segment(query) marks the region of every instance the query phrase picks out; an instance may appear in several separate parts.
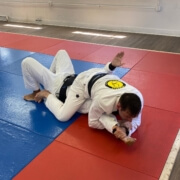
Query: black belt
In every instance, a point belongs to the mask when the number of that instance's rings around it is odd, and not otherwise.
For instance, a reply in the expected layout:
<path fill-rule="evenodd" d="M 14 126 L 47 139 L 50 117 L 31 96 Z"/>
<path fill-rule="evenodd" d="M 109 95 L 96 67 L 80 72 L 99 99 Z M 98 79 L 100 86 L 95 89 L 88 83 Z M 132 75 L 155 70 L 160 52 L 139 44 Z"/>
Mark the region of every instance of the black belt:
<path fill-rule="evenodd" d="M 72 85 L 73 82 L 77 76 L 76 74 L 68 76 L 64 79 L 64 82 L 60 90 L 58 99 L 64 103 L 66 99 L 66 91 L 68 86 Z"/>
<path fill-rule="evenodd" d="M 91 91 L 92 87 L 97 80 L 102 77 L 108 74 L 106 73 L 99 73 L 101 74 L 97 74 L 93 76 L 90 80 L 88 84 L 88 91 L 90 97 L 91 95 Z"/>

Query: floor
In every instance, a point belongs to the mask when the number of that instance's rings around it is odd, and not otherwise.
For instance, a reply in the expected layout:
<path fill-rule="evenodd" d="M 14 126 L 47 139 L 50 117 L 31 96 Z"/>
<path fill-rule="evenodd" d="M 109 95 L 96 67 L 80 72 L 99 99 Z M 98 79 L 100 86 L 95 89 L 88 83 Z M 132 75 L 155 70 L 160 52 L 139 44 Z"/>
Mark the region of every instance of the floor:
<path fill-rule="evenodd" d="M 159 179 L 162 171 L 167 159 L 180 126 L 179 92 L 180 68 L 180 38 L 174 37 L 159 36 L 125 33 L 110 32 L 73 28 L 36 25 L 27 25 L 30 27 L 41 27 L 44 29 L 38 30 L 28 28 L 6 27 L 6 23 L 0 22 L 0 49 L 1 61 L 0 65 L 1 99 L 2 103 L 0 119 L 0 130 L 2 146 L 1 148 L 0 179 L 47 179 L 118 179 L 127 180 L 131 179 L 144 180 L 149 180 Z M 126 54 L 124 67 L 115 72 L 125 80 L 140 89 L 144 96 L 145 100 L 145 106 L 142 119 L 142 126 L 134 135 L 138 140 L 136 144 L 131 147 L 126 146 L 115 139 L 110 135 L 104 131 L 100 132 L 87 127 L 87 115 L 82 115 L 77 113 L 71 120 L 66 123 L 59 123 L 47 109 L 43 104 L 29 103 L 23 101 L 22 96 L 29 91 L 24 89 L 20 64 L 23 58 L 30 56 L 35 58 L 48 67 L 58 49 L 65 48 L 69 53 L 77 72 L 78 73 L 92 67 L 100 67 L 112 58 L 115 53 L 123 50 Z M 180 178 L 179 161 L 180 154 L 178 154 L 174 168 L 169 179 L 176 180 Z"/>

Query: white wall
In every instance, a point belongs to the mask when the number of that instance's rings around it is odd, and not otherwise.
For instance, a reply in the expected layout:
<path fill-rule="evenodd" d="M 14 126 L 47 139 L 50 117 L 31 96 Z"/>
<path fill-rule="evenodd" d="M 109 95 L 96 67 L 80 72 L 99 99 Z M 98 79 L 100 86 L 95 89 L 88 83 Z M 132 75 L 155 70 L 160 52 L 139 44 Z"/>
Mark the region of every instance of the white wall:
<path fill-rule="evenodd" d="M 0 15 L 4 16 L 5 15 L 9 17 L 9 21 L 32 23 L 36 23 L 37 18 L 38 19 L 42 20 L 42 24 L 56 25 L 63 26 L 81 27 L 93 29 L 100 29 L 116 31 L 133 32 L 149 34 L 156 34 L 176 36 L 180 37 L 180 0 L 5 0 L 0 0 Z"/>

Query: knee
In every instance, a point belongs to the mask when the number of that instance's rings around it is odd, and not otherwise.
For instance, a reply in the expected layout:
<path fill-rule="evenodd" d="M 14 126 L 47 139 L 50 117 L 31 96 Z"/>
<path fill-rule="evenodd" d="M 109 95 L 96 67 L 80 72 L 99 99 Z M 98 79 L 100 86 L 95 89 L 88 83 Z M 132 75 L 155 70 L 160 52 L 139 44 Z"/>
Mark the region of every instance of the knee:
<path fill-rule="evenodd" d="M 27 58 L 23 59 L 23 61 L 21 62 L 21 66 L 22 70 L 23 70 L 27 69 L 27 65 L 29 60 L 29 58 Z"/>
<path fill-rule="evenodd" d="M 33 58 L 29 57 L 28 57 L 24 59 L 23 60 L 21 64 L 22 67 L 26 67 L 29 63 L 30 65 L 30 61 L 31 62 Z"/>
<path fill-rule="evenodd" d="M 57 54 L 58 56 L 67 55 L 68 55 L 67 51 L 63 49 L 62 49 L 58 51 Z"/>
<path fill-rule="evenodd" d="M 23 69 L 28 69 L 32 67 L 30 66 L 34 66 L 34 61 L 36 60 L 30 57 L 28 57 L 24 59 L 23 60 L 21 63 L 22 70 Z"/>

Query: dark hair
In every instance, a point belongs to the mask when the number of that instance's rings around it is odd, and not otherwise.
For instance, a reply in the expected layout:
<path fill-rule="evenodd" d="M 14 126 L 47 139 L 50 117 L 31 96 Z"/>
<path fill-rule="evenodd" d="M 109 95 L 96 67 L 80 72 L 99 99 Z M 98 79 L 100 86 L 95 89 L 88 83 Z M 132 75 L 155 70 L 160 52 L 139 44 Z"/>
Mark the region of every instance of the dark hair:
<path fill-rule="evenodd" d="M 137 116 L 141 110 L 141 101 L 140 99 L 136 94 L 132 93 L 124 93 L 120 98 L 119 102 L 120 102 L 121 107 L 123 111 L 125 110 L 129 110 L 132 116 Z"/>

